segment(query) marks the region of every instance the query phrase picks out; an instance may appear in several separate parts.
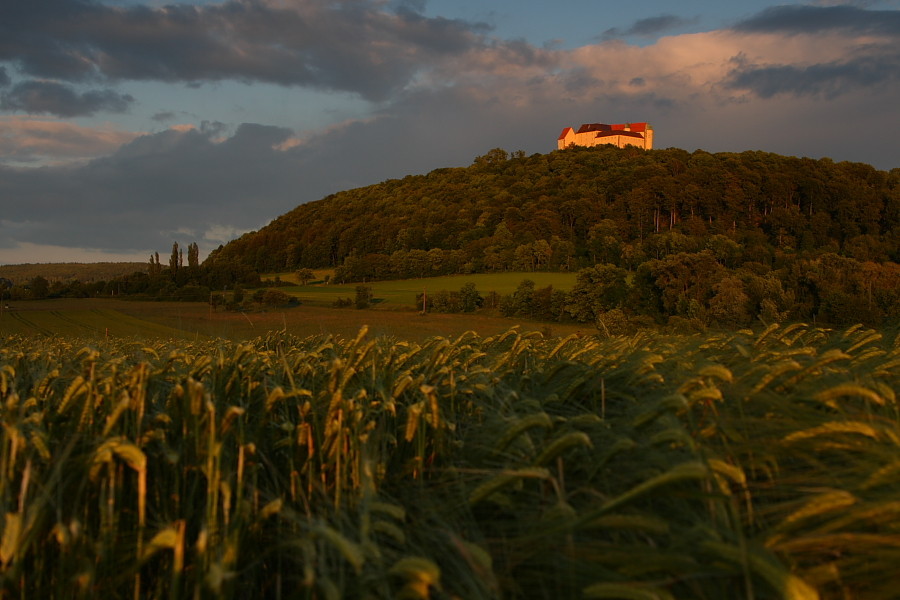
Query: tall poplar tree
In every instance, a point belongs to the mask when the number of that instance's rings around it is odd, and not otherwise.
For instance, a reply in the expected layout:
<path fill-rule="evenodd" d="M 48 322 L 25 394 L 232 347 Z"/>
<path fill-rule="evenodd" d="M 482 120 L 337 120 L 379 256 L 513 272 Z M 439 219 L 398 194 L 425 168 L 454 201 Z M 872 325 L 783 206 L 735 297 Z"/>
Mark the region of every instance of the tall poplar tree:
<path fill-rule="evenodd" d="M 198 244 L 194 242 L 189 244 L 188 249 L 188 267 L 193 270 L 199 266 L 199 249 Z"/>
<path fill-rule="evenodd" d="M 178 242 L 173 242 L 172 252 L 169 261 L 170 272 L 174 276 L 178 269 L 179 265 L 179 255 L 180 257 Z"/>

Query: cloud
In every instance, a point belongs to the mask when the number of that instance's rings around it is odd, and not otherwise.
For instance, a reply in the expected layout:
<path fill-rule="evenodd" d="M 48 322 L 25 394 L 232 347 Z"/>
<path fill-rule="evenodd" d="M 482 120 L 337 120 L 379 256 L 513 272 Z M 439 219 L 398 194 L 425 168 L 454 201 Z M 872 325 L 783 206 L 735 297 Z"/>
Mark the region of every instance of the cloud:
<path fill-rule="evenodd" d="M 635 22 L 632 26 L 627 29 L 623 30 L 619 28 L 610 28 L 603 32 L 602 38 L 607 39 L 630 36 L 652 37 L 674 29 L 678 27 L 695 21 L 672 15 L 667 14 L 641 19 Z"/>
<path fill-rule="evenodd" d="M 11 81 L 4 67 L 0 67 L 0 87 L 4 87 L 10 85 Z"/>
<path fill-rule="evenodd" d="M 2 264 L 26 264 L 60 262 L 76 262 L 80 263 L 103 262 L 144 262 L 148 260 L 149 254 L 142 252 L 130 252 L 112 251 L 94 248 L 77 248 L 46 244 L 42 245 L 25 242 L 19 242 L 8 246 L 0 246 Z"/>
<path fill-rule="evenodd" d="M 111 90 L 94 90 L 79 94 L 69 86 L 52 81 L 27 81 L 16 85 L 9 90 L 0 94 L 0 108 L 12 111 L 20 110 L 32 114 L 50 114 L 63 117 L 90 116 L 101 111 L 117 113 L 125 112 L 134 99 L 131 95 L 117 93 Z"/>
<path fill-rule="evenodd" d="M 170 121 L 174 120 L 177 116 L 174 111 L 160 111 L 152 115 L 151 119 L 155 121 L 161 122 Z"/>
<path fill-rule="evenodd" d="M 768 33 L 801 34 L 819 33 L 838 30 L 856 34 L 872 34 L 896 36 L 900 35 L 900 12 L 893 10 L 886 11 L 870 10 L 848 5 L 833 6 L 786 5 L 767 8 L 756 15 L 738 23 L 734 27 L 735 31 L 746 33 Z"/>
<path fill-rule="evenodd" d="M 847 61 L 834 61 L 809 65 L 743 65 L 732 72 L 726 82 L 726 87 L 738 90 L 748 90 L 763 98 L 769 98 L 778 94 L 809 95 L 821 95 L 830 98 L 862 88 L 871 87 L 900 80 L 900 53 L 889 56 L 869 56 Z"/>
<path fill-rule="evenodd" d="M 293 206 L 304 184 L 297 176 L 296 155 L 273 148 L 288 139 L 292 132 L 282 128 L 252 124 L 241 125 L 231 136 L 219 141 L 216 123 L 202 128 L 180 128 L 139 136 L 111 154 L 84 165 L 35 169 L 0 168 L 0 196 L 19 200 L 5 205 L 0 237 L 39 244 L 78 247 L 97 247 L 88 240 L 103 240 L 105 248 L 116 250 L 163 250 L 182 237 L 185 228 L 197 231 L 223 231 L 229 227 L 245 230 L 262 226 L 273 216 Z"/>
<path fill-rule="evenodd" d="M 484 25 L 442 18 L 428 18 L 404 4 L 398 12 L 387 12 L 377 0 L 297 0 L 290 2 L 270 2 L 259 0 L 232 0 L 221 4 L 114 7 L 84 0 L 45 0 L 41 2 L 0 2 L 0 60 L 13 61 L 22 72 L 35 77 L 74 81 L 148 80 L 191 83 L 223 80 L 256 81 L 352 92 L 371 100 L 382 100 L 411 81 L 419 70 L 443 56 L 460 54 L 483 43 Z"/>
<path fill-rule="evenodd" d="M 778 95 L 815 96 L 830 99 L 866 88 L 874 89 L 900 80 L 900 11 L 865 10 L 854 6 L 817 6 L 798 5 L 772 7 L 736 25 L 732 30 L 743 40 L 768 39 L 780 49 L 791 48 L 783 57 L 776 52 L 758 54 L 754 59 L 741 54 L 735 57 L 735 67 L 723 81 L 727 89 L 748 91 L 763 99 Z"/>
<path fill-rule="evenodd" d="M 75 161 L 84 162 L 90 158 L 108 154 L 142 134 L 120 130 L 111 126 L 95 128 L 84 127 L 63 121 L 13 116 L 0 116 L 0 163 L 20 163 L 55 164 Z"/>

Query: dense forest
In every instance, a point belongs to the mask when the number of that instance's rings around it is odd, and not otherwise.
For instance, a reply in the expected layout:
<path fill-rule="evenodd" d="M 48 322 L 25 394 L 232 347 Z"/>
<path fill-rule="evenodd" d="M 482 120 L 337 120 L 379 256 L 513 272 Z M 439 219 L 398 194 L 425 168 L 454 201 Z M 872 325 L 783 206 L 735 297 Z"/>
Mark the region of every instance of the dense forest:
<path fill-rule="evenodd" d="M 791 157 L 762 152 L 720 153 L 674 149 L 647 151 L 609 147 L 577 148 L 528 156 L 495 148 L 465 168 L 450 168 L 343 192 L 297 207 L 259 231 L 247 234 L 212 253 L 203 266 L 243 265 L 248 271 L 267 272 L 320 267 L 336 267 L 335 281 L 347 282 L 473 272 L 568 270 L 581 272 L 575 298 L 557 298 L 556 309 L 537 313 L 590 321 L 614 310 L 665 322 L 674 318 L 741 325 L 759 317 L 769 320 L 818 318 L 827 322 L 884 322 L 900 315 L 900 168 L 885 173 L 865 164 Z"/>
<path fill-rule="evenodd" d="M 773 265 L 787 255 L 811 256 L 829 252 L 864 261 L 900 261 L 900 168 L 885 173 L 865 164 L 789 157 L 761 152 L 711 154 L 673 149 L 646 151 L 609 147 L 577 148 L 526 157 L 497 149 L 477 158 L 470 167 L 445 169 L 339 193 L 298 207 L 257 232 L 247 234 L 210 254 L 209 262 L 226 260 L 242 263 L 261 273 L 308 267 L 349 267 L 348 276 L 356 279 L 521 269 L 575 269 L 607 261 L 627 268 L 683 250 L 708 247 L 726 255 L 731 265 L 747 261 Z"/>

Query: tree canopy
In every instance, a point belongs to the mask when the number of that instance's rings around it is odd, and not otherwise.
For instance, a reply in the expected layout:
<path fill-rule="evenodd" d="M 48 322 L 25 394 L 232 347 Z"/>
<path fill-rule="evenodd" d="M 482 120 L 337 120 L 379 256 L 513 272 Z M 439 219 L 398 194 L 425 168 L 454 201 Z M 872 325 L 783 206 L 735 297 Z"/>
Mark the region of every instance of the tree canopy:
<path fill-rule="evenodd" d="M 529 156 L 494 149 L 464 168 L 447 168 L 339 193 L 298 207 L 258 231 L 246 234 L 213 252 L 207 261 L 236 263 L 258 272 L 338 267 L 337 280 L 353 281 L 456 273 L 513 270 L 577 270 L 603 261 L 632 271 L 643 262 L 683 252 L 709 251 L 718 263 L 730 269 L 751 262 L 774 266 L 788 256 L 809 258 L 829 252 L 866 262 L 900 261 L 900 168 L 885 173 L 865 164 L 791 157 L 764 152 L 718 153 L 672 149 L 646 151 L 605 147 L 571 149 Z"/>

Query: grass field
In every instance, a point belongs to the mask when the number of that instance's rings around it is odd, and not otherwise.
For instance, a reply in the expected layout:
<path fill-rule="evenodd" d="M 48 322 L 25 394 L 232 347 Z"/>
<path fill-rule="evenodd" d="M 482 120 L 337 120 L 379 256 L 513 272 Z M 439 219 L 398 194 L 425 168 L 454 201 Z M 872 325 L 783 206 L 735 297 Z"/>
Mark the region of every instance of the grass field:
<path fill-rule="evenodd" d="M 205 303 L 132 301 L 105 299 L 60 299 L 14 303 L 14 310 L 4 310 L 0 316 L 0 335 L 72 336 L 92 339 L 145 337 L 186 339 L 221 338 L 236 340 L 251 339 L 272 331 L 282 331 L 302 337 L 321 334 L 353 336 L 365 325 L 374 334 L 420 341 L 436 335 L 457 336 L 467 331 L 476 331 L 483 335 L 492 335 L 519 324 L 524 331 L 549 331 L 556 335 L 565 336 L 575 332 L 591 332 L 589 327 L 566 324 L 551 324 L 515 320 L 481 314 L 418 314 L 410 304 L 407 310 L 357 310 L 353 308 L 334 309 L 327 306 L 305 305 L 291 308 L 249 313 L 214 311 Z"/>
<path fill-rule="evenodd" d="M 550 324 L 507 319 L 491 314 L 418 314 L 415 304 L 415 295 L 425 290 L 430 294 L 442 290 L 456 291 L 471 281 L 483 295 L 491 291 L 509 294 L 527 277 L 539 287 L 552 286 L 565 290 L 574 286 L 575 275 L 567 273 L 503 273 L 495 275 L 480 274 L 370 283 L 374 295 L 373 310 L 331 309 L 334 301 L 340 298 L 355 298 L 357 284 L 337 285 L 314 284 L 286 286 L 279 289 L 301 299 L 301 307 L 244 313 L 239 312 L 213 311 L 204 303 L 139 301 L 108 299 L 62 299 L 14 302 L 12 310 L 0 310 L 0 335 L 55 335 L 84 337 L 98 339 L 106 337 L 123 338 L 138 337 L 196 339 L 203 338 L 250 339 L 274 330 L 284 330 L 293 335 L 337 334 L 351 336 L 365 325 L 375 334 L 420 341 L 436 335 L 455 336 L 467 331 L 476 331 L 483 335 L 492 335 L 516 325 L 527 331 L 540 330 L 563 336 L 576 332 L 591 332 L 591 327 L 568 324 Z M 282 281 L 294 281 L 293 273 L 269 274 L 269 279 L 279 276 Z"/>
<path fill-rule="evenodd" d="M 493 291 L 502 295 L 512 293 L 523 280 L 530 279 L 539 288 L 551 285 L 557 289 L 569 291 L 574 285 L 576 278 L 575 273 L 521 272 L 508 273 L 457 275 L 429 278 L 389 281 L 378 281 L 364 284 L 372 288 L 375 303 L 380 308 L 403 308 L 414 307 L 417 293 L 434 293 L 442 290 L 457 291 L 467 283 L 474 283 L 478 291 L 483 295 Z M 279 289 L 299 298 L 304 304 L 319 305 L 330 305 L 339 298 L 354 298 L 357 283 L 342 285 L 325 285 L 320 283 L 303 286 L 299 285 L 283 287 Z M 280 273 L 265 276 L 268 280 L 277 276 L 283 281 L 297 283 L 293 273 Z"/>

